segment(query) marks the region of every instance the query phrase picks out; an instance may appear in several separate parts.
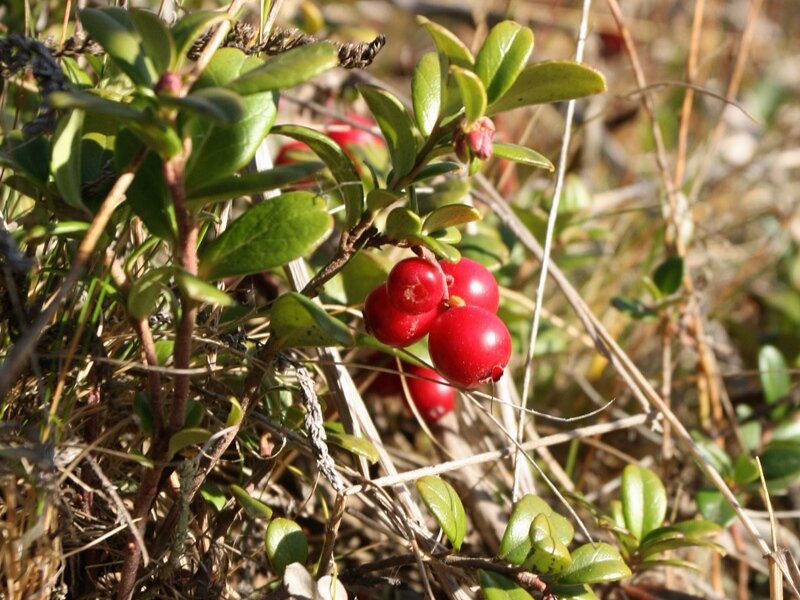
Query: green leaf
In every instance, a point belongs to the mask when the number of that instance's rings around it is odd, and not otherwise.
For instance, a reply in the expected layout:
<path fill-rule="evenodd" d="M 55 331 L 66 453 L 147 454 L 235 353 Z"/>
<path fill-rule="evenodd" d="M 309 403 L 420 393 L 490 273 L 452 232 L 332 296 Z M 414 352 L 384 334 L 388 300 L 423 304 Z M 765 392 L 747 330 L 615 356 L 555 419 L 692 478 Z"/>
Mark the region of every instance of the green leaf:
<path fill-rule="evenodd" d="M 367 251 L 361 251 L 350 260 L 340 272 L 347 303 L 351 305 L 359 305 L 363 303 L 369 293 L 378 285 L 386 281 L 391 265 L 385 257 L 378 253 Z"/>
<path fill-rule="evenodd" d="M 188 52 L 196 39 L 212 26 L 224 20 L 231 19 L 227 14 L 210 10 L 198 11 L 189 13 L 174 24 L 171 31 L 174 41 L 176 56 L 174 67 L 177 70 L 186 58 Z"/>
<path fill-rule="evenodd" d="M 385 230 L 386 235 L 395 239 L 401 239 L 407 236 L 415 236 L 422 232 L 422 222 L 419 216 L 411 210 L 405 207 L 397 207 L 390 212 L 386 219 Z"/>
<path fill-rule="evenodd" d="M 456 80 L 465 109 L 466 126 L 471 125 L 484 115 L 487 105 L 487 96 L 486 91 L 480 79 L 474 72 L 458 67 L 453 66 L 450 70 Z"/>
<path fill-rule="evenodd" d="M 606 543 L 598 543 L 594 544 L 586 544 L 576 549 L 572 554 L 572 565 L 558 577 L 559 584 L 583 584 L 602 583 L 621 580 L 632 575 L 631 571 L 615 548 Z"/>
<path fill-rule="evenodd" d="M 652 557 L 668 551 L 690 547 L 706 547 L 711 549 L 724 555 L 725 551 L 723 547 L 711 541 L 696 538 L 692 539 L 684 536 L 676 537 L 675 538 L 651 542 L 640 546 L 639 551 L 640 555 L 644 558 Z"/>
<path fill-rule="evenodd" d="M 599 600 L 598 596 L 593 591 L 588 585 L 567 586 L 563 585 L 548 585 L 548 591 L 560 600 Z"/>
<path fill-rule="evenodd" d="M 457 552 L 460 548 L 466 533 L 466 516 L 463 505 L 454 488 L 448 483 L 438 477 L 432 476 L 425 476 L 416 481 L 415 485 L 423 501 L 435 518 L 437 522 L 451 542 Z"/>
<path fill-rule="evenodd" d="M 324 41 L 309 44 L 292 49 L 269 59 L 260 67 L 252 70 L 232 81 L 229 86 L 231 90 L 243 95 L 254 94 L 291 88 L 312 78 L 338 65 L 338 50 L 334 44 Z"/>
<path fill-rule="evenodd" d="M 248 55 L 239 49 L 230 47 L 217 50 L 193 87 L 192 91 L 210 87 L 228 87 L 231 82 L 244 74 L 261 67 L 265 63 L 256 57 Z"/>
<path fill-rule="evenodd" d="M 683 264 L 683 260 L 680 256 L 674 255 L 669 257 L 658 266 L 653 273 L 653 280 L 656 285 L 663 295 L 670 295 L 676 293 L 682 285 L 684 268 Z"/>
<path fill-rule="evenodd" d="M 365 438 L 352 435 L 326 428 L 326 433 L 328 442 L 341 448 L 357 456 L 365 458 L 372 464 L 377 463 L 380 457 L 377 450 L 373 444 Z"/>
<path fill-rule="evenodd" d="M 750 483 L 757 481 L 760 477 L 758 467 L 755 460 L 745 453 L 741 453 L 735 460 L 732 474 L 732 478 L 737 487 L 743 487 Z"/>
<path fill-rule="evenodd" d="M 244 415 L 242 407 L 238 400 L 232 396 L 228 398 L 231 403 L 231 406 L 225 425 L 226 428 L 231 427 L 237 425 L 241 422 Z"/>
<path fill-rule="evenodd" d="M 175 275 L 177 284 L 184 295 L 198 303 L 204 303 L 219 306 L 228 306 L 233 304 L 233 299 L 225 292 L 195 276 L 179 268 Z"/>
<path fill-rule="evenodd" d="M 791 385 L 787 364 L 781 352 L 775 346 L 767 345 L 760 348 L 758 359 L 758 365 L 761 383 L 765 399 L 768 404 L 774 404 L 790 393 Z M 787 414 L 789 406 L 785 405 L 772 411 L 770 416 L 777 421 Z"/>
<path fill-rule="evenodd" d="M 403 197 L 404 193 L 392 192 L 385 189 L 377 188 L 369 191 L 366 199 L 367 209 L 373 212 L 377 212 L 393 204 Z"/>
<path fill-rule="evenodd" d="M 442 103 L 442 76 L 439 58 L 436 53 L 431 52 L 424 55 L 417 64 L 413 72 L 411 85 L 412 93 L 412 104 L 417 125 L 424 136 L 429 136 L 438 120 Z"/>
<path fill-rule="evenodd" d="M 214 123 L 198 117 L 190 117 L 187 127 L 192 139 L 192 152 L 186 167 L 187 190 L 191 193 L 196 189 L 215 181 L 227 177 L 247 165 L 273 124 L 276 113 L 276 96 L 271 92 L 243 96 L 244 115 L 237 123 L 228 126 Z"/>
<path fill-rule="evenodd" d="M 211 432 L 205 429 L 199 428 L 186 428 L 172 435 L 169 441 L 168 454 L 171 457 L 186 447 L 203 444 L 211 437 Z"/>
<path fill-rule="evenodd" d="M 252 206 L 240 217 L 231 223 L 227 229 L 201 252 L 200 274 L 203 279 L 214 280 L 230 276 L 252 274 L 280 266 L 311 251 L 321 243 L 331 228 L 332 220 L 326 209 L 324 199 L 309 192 L 299 191 L 288 193 Z"/>
<path fill-rule="evenodd" d="M 238 95 L 224 88 L 209 87 L 200 89 L 184 97 L 165 95 L 160 97 L 160 101 L 164 104 L 224 125 L 234 124 L 244 116 L 244 106 L 242 98 Z"/>
<path fill-rule="evenodd" d="M 171 33 L 162 20 L 155 14 L 145 10 L 128 11 L 128 15 L 140 37 L 142 50 L 147 58 L 151 61 L 155 71 L 157 80 L 159 76 L 169 69 L 176 59 L 176 52 L 175 43 Z"/>
<path fill-rule="evenodd" d="M 151 401 L 149 393 L 137 392 L 134 397 L 134 402 L 133 404 L 135 417 L 141 429 L 148 437 L 152 437 L 155 431 L 154 418 L 151 408 Z"/>
<path fill-rule="evenodd" d="M 268 525 L 265 536 L 265 544 L 267 555 L 273 570 L 277 575 L 282 575 L 288 565 L 296 562 L 304 564 L 308 557 L 308 543 L 305 535 L 299 525 L 293 521 L 283 518 L 275 518 Z"/>
<path fill-rule="evenodd" d="M 134 121 L 146 121 L 147 117 L 142 113 L 134 109 L 128 104 L 109 100 L 90 92 L 78 91 L 58 91 L 48 95 L 48 104 L 57 109 L 80 109 L 91 113 L 113 117 L 125 122 Z"/>
<path fill-rule="evenodd" d="M 736 518 L 736 514 L 733 509 L 718 490 L 714 489 L 704 489 L 698 491 L 695 496 L 696 502 L 701 515 L 706 519 L 718 524 L 723 527 L 728 527 Z"/>
<path fill-rule="evenodd" d="M 498 99 L 489 105 L 487 114 L 492 115 L 524 106 L 543 103 L 549 103 L 583 97 L 606 91 L 605 77 L 599 72 L 584 65 L 571 61 L 545 61 L 526 66 L 509 90 Z"/>
<path fill-rule="evenodd" d="M 53 138 L 53 143 L 51 159 L 51 167 L 58 190 L 65 202 L 71 206 L 78 208 L 84 208 L 81 187 L 81 139 L 83 130 L 84 112 L 80 110 L 74 110 L 59 119 Z"/>
<path fill-rule="evenodd" d="M 230 490 L 237 501 L 251 518 L 263 518 L 270 519 L 273 513 L 272 509 L 264 503 L 254 498 L 244 489 L 232 483 Z"/>
<path fill-rule="evenodd" d="M 528 166 L 539 168 L 543 168 L 551 172 L 555 170 L 554 166 L 547 158 L 535 151 L 527 147 L 515 144 L 500 142 L 493 142 L 493 156 L 510 160 Z"/>
<path fill-rule="evenodd" d="M 533 520 L 529 534 L 532 547 L 531 552 L 525 563 L 526 567 L 529 566 L 536 572 L 543 575 L 555 575 L 569 568 L 572 562 L 569 551 L 559 538 L 550 520 L 544 514 L 540 513 Z"/>
<path fill-rule="evenodd" d="M 696 432 L 692 432 L 692 436 L 697 444 L 703 452 L 704 457 L 717 472 L 725 477 L 729 476 L 732 472 L 733 466 L 733 462 L 731 458 L 723 449 L 718 446 L 711 440 Z"/>
<path fill-rule="evenodd" d="M 100 9 L 90 8 L 80 11 L 80 19 L 83 26 L 95 41 L 104 48 L 109 56 L 114 62 L 135 84 L 151 88 L 158 78 L 158 73 L 143 46 L 141 37 L 136 30 L 131 20 L 129 12 L 123 9 L 115 7 L 108 7 Z"/>
<path fill-rule="evenodd" d="M 760 458 L 768 490 L 773 491 L 779 491 L 792 484 L 796 484 L 800 475 L 800 443 L 772 441 L 767 447 Z"/>
<path fill-rule="evenodd" d="M 358 172 L 352 160 L 336 142 L 326 135 L 308 127 L 289 125 L 284 125 L 273 128 L 273 133 L 286 136 L 305 143 L 326 164 L 334 178 L 339 185 L 345 205 L 345 227 L 351 227 L 359 221 L 364 209 L 364 189 Z"/>
<path fill-rule="evenodd" d="M 502 539 L 498 556 L 502 559 L 514 564 L 522 564 L 528 556 L 532 548 L 530 533 L 533 521 L 537 515 L 543 514 L 549 519 L 560 542 L 566 546 L 571 542 L 574 534 L 574 529 L 568 520 L 552 510 L 549 504 L 539 497 L 532 494 L 527 494 L 518 500 L 514 506 Z"/>
<path fill-rule="evenodd" d="M 452 262 L 459 262 L 461 255 L 457 248 L 445 242 L 440 241 L 432 236 L 422 235 L 417 238 L 419 242 L 426 246 L 438 256 Z"/>
<path fill-rule="evenodd" d="M 460 164 L 450 161 L 440 161 L 442 162 L 431 163 L 420 169 L 413 179 L 415 183 L 436 177 L 459 170 L 462 166 Z"/>
<path fill-rule="evenodd" d="M 651 531 L 661 526 L 665 518 L 667 506 L 667 498 L 666 491 L 660 479 L 649 469 L 635 465 L 627 465 L 623 471 L 621 489 L 622 508 L 626 527 L 631 534 L 638 540 Z"/>
<path fill-rule="evenodd" d="M 478 570 L 479 582 L 482 592 L 486 600 L 533 600 L 532 596 L 514 581 L 496 572 L 485 570 Z"/>
<path fill-rule="evenodd" d="M 481 220 L 481 213 L 475 208 L 471 206 L 463 204 L 449 204 L 436 209 L 427 216 L 422 226 L 422 230 L 427 233 L 476 221 Z"/>
<path fill-rule="evenodd" d="M 393 181 L 397 181 L 409 173 L 414 166 L 416 159 L 416 143 L 411 122 L 401 102 L 390 93 L 377 87 L 363 85 L 358 88 L 374 116 L 386 140 L 393 167 Z"/>
<path fill-rule="evenodd" d="M 493 102 L 507 92 L 523 69 L 533 49 L 534 41 L 534 34 L 528 27 L 524 27 L 513 21 L 503 21 L 494 26 L 490 31 L 476 58 L 475 71 L 485 85 L 489 103 Z"/>
<path fill-rule="evenodd" d="M 800 420 L 784 420 L 775 427 L 772 433 L 772 441 L 783 441 L 800 443 Z"/>
<path fill-rule="evenodd" d="M 198 428 L 202 422 L 205 415 L 203 404 L 191 398 L 187 403 L 186 413 L 184 421 L 184 429 L 191 428 Z"/>
<path fill-rule="evenodd" d="M 349 346 L 354 342 L 352 333 L 344 323 L 332 317 L 319 305 L 307 297 L 297 293 L 287 293 L 280 296 L 271 306 L 270 331 L 279 347 L 304 347 Z"/>
<path fill-rule="evenodd" d="M 201 187 L 192 191 L 187 199 L 187 204 L 194 209 L 198 210 L 209 203 L 232 199 L 243 196 L 248 196 L 263 192 L 288 186 L 295 182 L 300 181 L 317 172 L 325 165 L 320 162 L 303 162 L 277 166 L 266 171 L 244 173 L 238 176 L 232 176 Z"/>
<path fill-rule="evenodd" d="M 210 482 L 206 482 L 201 485 L 200 492 L 201 496 L 212 506 L 219 512 L 222 510 L 227 502 L 227 498 L 217 486 Z"/>
<path fill-rule="evenodd" d="M 664 535 L 668 535 L 672 533 L 676 532 L 690 539 L 698 539 L 713 536 L 720 532 L 721 528 L 717 523 L 703 519 L 693 519 L 675 523 L 672 525 L 658 528 L 650 532 L 642 538 L 641 543 L 645 544 Z"/>
<path fill-rule="evenodd" d="M 153 312 L 160 296 L 162 292 L 167 286 L 173 271 L 173 267 L 160 267 L 146 273 L 134 281 L 128 294 L 127 301 L 127 308 L 130 315 L 137 320 L 144 319 Z"/>
<path fill-rule="evenodd" d="M 471 52 L 456 35 L 444 27 L 433 22 L 422 16 L 417 16 L 417 23 L 425 27 L 431 35 L 439 53 L 447 57 L 450 64 L 465 68 L 471 69 L 475 62 Z"/>
<path fill-rule="evenodd" d="M 642 561 L 638 564 L 637 572 L 641 572 L 647 569 L 663 567 L 673 567 L 689 569 L 700 573 L 704 572 L 702 568 L 694 563 L 689 561 L 674 558 L 672 559 L 650 559 Z"/>

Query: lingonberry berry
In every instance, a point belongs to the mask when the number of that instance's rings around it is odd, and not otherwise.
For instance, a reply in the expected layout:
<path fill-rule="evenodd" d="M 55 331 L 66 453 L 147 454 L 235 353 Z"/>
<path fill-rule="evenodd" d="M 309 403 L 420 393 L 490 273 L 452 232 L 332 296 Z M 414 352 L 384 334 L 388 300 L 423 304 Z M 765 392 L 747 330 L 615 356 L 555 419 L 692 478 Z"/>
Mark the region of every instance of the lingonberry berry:
<path fill-rule="evenodd" d="M 394 347 L 405 347 L 424 337 L 428 332 L 438 313 L 438 308 L 423 314 L 409 314 L 398 309 L 390 302 L 386 284 L 381 284 L 372 291 L 366 299 L 364 307 L 364 319 L 367 331 L 384 344 Z"/>
<path fill-rule="evenodd" d="M 422 258 L 412 257 L 401 261 L 394 266 L 389 274 L 386 285 L 390 300 L 396 308 L 404 312 L 414 314 L 426 313 L 437 308 L 442 302 L 445 291 L 445 281 L 441 269 L 435 264 Z"/>
<path fill-rule="evenodd" d="M 455 389 L 435 370 L 425 367 L 413 365 L 405 367 L 407 385 L 411 399 L 423 418 L 429 422 L 434 422 L 453 410 L 455 406 L 456 394 Z"/>
<path fill-rule="evenodd" d="M 450 381 L 465 388 L 473 388 L 489 381 L 499 379 L 510 358 L 512 348 L 510 335 L 503 321 L 493 313 L 478 306 L 453 306 L 436 318 L 430 331 L 428 346 L 431 358 L 436 369 Z"/>
<path fill-rule="evenodd" d="M 449 295 L 460 297 L 466 305 L 478 306 L 494 313 L 498 310 L 499 302 L 499 288 L 492 274 L 478 262 L 464 257 L 455 263 L 444 260 L 440 261 L 447 283 Z"/>

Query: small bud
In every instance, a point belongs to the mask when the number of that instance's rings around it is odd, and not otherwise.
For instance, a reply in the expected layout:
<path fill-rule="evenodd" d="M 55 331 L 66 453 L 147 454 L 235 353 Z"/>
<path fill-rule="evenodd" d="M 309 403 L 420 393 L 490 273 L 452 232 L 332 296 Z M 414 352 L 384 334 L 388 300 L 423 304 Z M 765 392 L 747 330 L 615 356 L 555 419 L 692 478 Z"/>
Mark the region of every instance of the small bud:
<path fill-rule="evenodd" d="M 493 150 L 492 143 L 495 132 L 495 126 L 492 120 L 487 117 L 481 117 L 472 125 L 466 133 L 467 140 L 469 147 L 474 155 L 480 159 L 485 160 L 491 157 Z"/>
<path fill-rule="evenodd" d="M 182 81 L 181 77 L 177 72 L 167 71 L 161 77 L 155 86 L 154 90 L 157 93 L 174 96 L 180 93 L 182 86 Z"/>

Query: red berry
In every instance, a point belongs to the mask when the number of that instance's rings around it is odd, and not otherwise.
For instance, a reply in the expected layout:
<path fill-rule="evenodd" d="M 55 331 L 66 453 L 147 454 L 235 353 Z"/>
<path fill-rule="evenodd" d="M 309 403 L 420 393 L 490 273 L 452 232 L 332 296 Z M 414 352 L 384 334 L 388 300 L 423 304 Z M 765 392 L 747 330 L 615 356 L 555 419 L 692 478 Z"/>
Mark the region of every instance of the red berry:
<path fill-rule="evenodd" d="M 293 164 L 305 155 L 309 159 L 313 159 L 314 155 L 312 154 L 310 149 L 305 143 L 295 140 L 294 140 L 281 146 L 274 161 L 275 166 Z"/>
<path fill-rule="evenodd" d="M 415 257 L 403 260 L 396 264 L 389 274 L 386 284 L 390 300 L 397 309 L 413 314 L 425 313 L 435 309 L 441 304 L 445 291 L 445 282 L 441 271 L 436 265 L 425 259 Z"/>
<path fill-rule="evenodd" d="M 462 257 L 459 262 L 454 263 L 444 260 L 440 261 L 447 282 L 449 294 L 463 299 L 466 304 L 483 308 L 493 313 L 497 311 L 499 304 L 499 289 L 493 275 L 479 263 L 473 260 Z"/>
<path fill-rule="evenodd" d="M 404 368 L 407 375 L 406 379 L 411 399 L 424 419 L 429 422 L 434 422 L 453 410 L 455 406 L 456 394 L 455 389 L 438 373 L 432 369 L 420 366 L 411 365 Z"/>
<path fill-rule="evenodd" d="M 426 335 L 438 314 L 438 308 L 426 313 L 415 315 L 398 310 L 390 301 L 386 285 L 382 283 L 372 291 L 366 299 L 364 307 L 364 320 L 368 332 L 381 342 L 391 347 L 405 347 L 417 341 Z"/>
<path fill-rule="evenodd" d="M 503 321 L 493 313 L 477 306 L 455 306 L 438 316 L 431 328 L 428 343 L 430 355 L 436 369 L 450 381 L 465 388 L 473 388 L 489 381 L 499 379 L 510 358 L 512 349 L 510 335 Z"/>

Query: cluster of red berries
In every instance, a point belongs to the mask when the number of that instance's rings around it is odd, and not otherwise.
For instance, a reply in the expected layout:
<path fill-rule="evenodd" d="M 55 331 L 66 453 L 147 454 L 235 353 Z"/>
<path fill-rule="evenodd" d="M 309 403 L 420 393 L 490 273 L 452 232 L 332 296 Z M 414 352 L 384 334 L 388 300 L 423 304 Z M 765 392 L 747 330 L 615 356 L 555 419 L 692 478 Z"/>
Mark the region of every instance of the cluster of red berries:
<path fill-rule="evenodd" d="M 464 258 L 455 263 L 447 261 L 434 262 L 423 258 L 413 257 L 397 263 L 389 274 L 387 281 L 374 289 L 365 300 L 364 315 L 366 328 L 380 342 L 393 347 L 405 347 L 428 335 L 428 347 L 432 362 L 440 374 L 452 383 L 465 388 L 473 388 L 489 381 L 498 381 L 511 356 L 511 339 L 505 324 L 496 314 L 499 303 L 499 291 L 495 279 L 488 270 L 477 262 Z"/>

